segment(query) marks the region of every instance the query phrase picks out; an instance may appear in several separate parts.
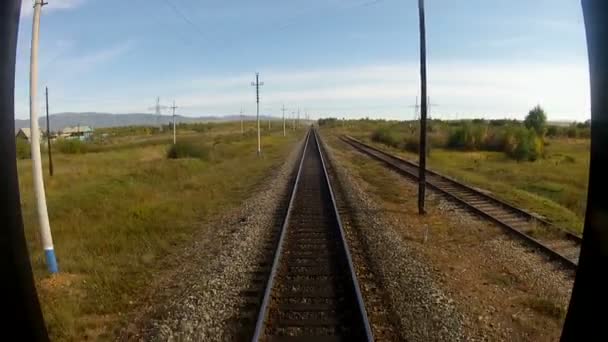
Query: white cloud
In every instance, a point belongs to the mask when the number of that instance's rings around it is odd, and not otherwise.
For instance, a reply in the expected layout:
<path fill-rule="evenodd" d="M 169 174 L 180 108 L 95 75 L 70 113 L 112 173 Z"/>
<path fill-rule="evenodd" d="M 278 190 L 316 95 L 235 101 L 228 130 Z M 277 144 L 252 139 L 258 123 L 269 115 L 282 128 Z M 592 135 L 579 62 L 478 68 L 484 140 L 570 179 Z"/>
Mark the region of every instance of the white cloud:
<path fill-rule="evenodd" d="M 585 66 L 565 64 L 489 64 L 481 65 L 464 62 L 429 63 L 429 95 L 436 106 L 431 110 L 439 116 L 452 118 L 456 115 L 496 117 L 523 117 L 529 108 L 539 103 L 545 107 L 552 118 L 586 119 L 588 115 L 589 98 L 588 72 Z M 261 90 L 262 106 L 275 114 L 280 114 L 279 108 L 284 102 L 287 106 L 314 108 L 317 113 L 378 116 L 395 118 L 412 116 L 414 111 L 410 108 L 419 92 L 418 66 L 414 64 L 398 65 L 376 65 L 361 67 L 346 67 L 341 69 L 291 70 L 266 70 L 260 74 L 266 85 Z M 227 114 L 234 113 L 241 104 L 248 104 L 251 110 L 254 96 L 248 84 L 253 74 L 241 74 L 224 77 L 218 76 L 197 80 L 197 91 L 175 94 L 183 109 Z"/>
<path fill-rule="evenodd" d="M 60 10 L 67 10 L 75 8 L 80 6 L 85 3 L 86 0 L 44 0 L 49 3 L 43 7 L 42 12 L 50 12 Z M 34 0 L 23 0 L 21 10 L 21 16 L 31 16 L 33 13 Z"/>
<path fill-rule="evenodd" d="M 589 114 L 589 86 L 587 65 L 530 63 L 508 64 L 476 64 L 465 62 L 440 63 L 430 61 L 428 69 L 429 95 L 436 106 L 430 108 L 433 116 L 446 118 L 465 117 L 501 118 L 506 117 L 523 118 L 529 109 L 538 103 L 544 106 L 551 119 L 585 120 Z M 265 84 L 261 89 L 261 111 L 280 117 L 283 103 L 289 108 L 288 113 L 299 108 L 307 110 L 314 115 L 330 115 L 350 117 L 366 116 L 404 119 L 413 117 L 413 104 L 419 92 L 419 70 L 417 64 L 380 64 L 355 67 L 299 70 L 279 69 L 261 69 L 260 75 Z M 242 105 L 246 113 L 255 113 L 255 93 L 250 84 L 256 74 L 244 73 L 183 77 L 165 83 L 149 82 L 140 82 L 121 84 L 101 95 L 100 99 L 83 102 L 70 102 L 54 105 L 62 111 L 142 112 L 152 105 L 153 97 L 159 94 L 165 102 L 175 99 L 182 114 L 191 115 L 216 114 L 221 115 L 238 113 Z M 125 48 L 116 48 L 92 57 L 83 58 L 85 64 L 118 55 Z"/>
<path fill-rule="evenodd" d="M 79 76 L 115 59 L 126 53 L 133 48 L 133 44 L 130 40 L 84 54 L 78 56 L 53 59 L 48 63 L 42 64 L 40 68 L 43 80 L 50 81 L 52 80 L 61 82 L 72 81 L 74 77 Z"/>

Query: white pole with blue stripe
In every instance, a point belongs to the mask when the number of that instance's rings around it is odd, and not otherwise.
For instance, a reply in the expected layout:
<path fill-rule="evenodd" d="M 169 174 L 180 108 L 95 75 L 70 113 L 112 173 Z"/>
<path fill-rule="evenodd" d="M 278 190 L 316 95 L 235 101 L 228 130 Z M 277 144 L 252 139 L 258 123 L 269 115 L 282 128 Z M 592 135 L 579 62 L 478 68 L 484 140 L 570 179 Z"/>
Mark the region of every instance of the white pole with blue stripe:
<path fill-rule="evenodd" d="M 49 220 L 45 194 L 40 147 L 40 132 L 38 119 L 36 98 L 37 94 L 38 72 L 37 68 L 38 56 L 38 46 L 40 22 L 41 9 L 44 4 L 42 0 L 35 0 L 34 9 L 31 49 L 30 78 L 30 117 L 31 153 L 33 173 L 33 184 L 36 198 L 41 238 L 45 254 L 47 266 L 50 273 L 58 273 L 58 267 L 55 256 Z"/>

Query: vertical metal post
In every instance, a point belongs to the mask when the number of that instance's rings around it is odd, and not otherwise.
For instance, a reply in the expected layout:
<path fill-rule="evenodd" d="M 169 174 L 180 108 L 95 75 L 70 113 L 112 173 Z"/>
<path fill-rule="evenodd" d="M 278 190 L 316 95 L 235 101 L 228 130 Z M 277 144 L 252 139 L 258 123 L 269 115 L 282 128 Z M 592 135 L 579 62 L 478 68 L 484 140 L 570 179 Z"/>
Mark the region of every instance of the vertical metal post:
<path fill-rule="evenodd" d="M 50 127 L 49 110 L 48 89 L 48 87 L 45 87 L 46 109 L 46 124 L 47 128 L 46 132 L 47 136 L 47 144 L 49 163 L 49 172 L 50 176 L 53 176 L 54 171 L 53 166 L 52 154 L 51 141 L 51 132 Z"/>
<path fill-rule="evenodd" d="M 41 0 L 35 0 L 32 31 L 30 71 L 30 118 L 31 140 L 31 151 L 33 178 L 33 185 L 37 204 L 37 208 L 41 238 L 45 253 L 47 266 L 50 273 L 57 273 L 58 269 L 53 244 L 46 201 L 41 159 L 40 144 L 40 132 L 38 118 L 36 96 L 37 98 L 38 74 L 38 47 L 41 9 L 44 4 Z"/>
<path fill-rule="evenodd" d="M 427 115 L 427 98 L 426 69 L 426 42 L 425 23 L 424 0 L 419 0 L 418 3 L 419 9 L 420 43 L 420 65 L 421 87 L 421 104 L 420 127 L 419 158 L 419 178 L 418 201 L 418 210 L 420 215 L 425 214 L 426 166 L 426 145 L 427 141 L 426 137 Z"/>

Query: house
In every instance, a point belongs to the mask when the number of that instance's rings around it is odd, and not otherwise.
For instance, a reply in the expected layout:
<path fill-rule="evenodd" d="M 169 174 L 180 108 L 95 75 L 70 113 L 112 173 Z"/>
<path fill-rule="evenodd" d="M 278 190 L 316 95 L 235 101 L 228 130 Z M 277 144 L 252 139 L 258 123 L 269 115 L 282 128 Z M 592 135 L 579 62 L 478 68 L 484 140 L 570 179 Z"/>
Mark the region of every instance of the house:
<path fill-rule="evenodd" d="M 73 127 L 65 127 L 59 135 L 60 138 L 69 139 L 89 140 L 93 133 L 93 129 L 88 126 L 75 126 Z"/>
<path fill-rule="evenodd" d="M 20 128 L 16 134 L 16 138 L 23 139 L 30 143 L 31 139 L 31 130 L 28 126 L 28 128 Z M 43 136 L 44 138 L 44 132 L 43 134 L 42 130 L 38 130 L 40 131 L 41 142 L 43 142 L 42 139 Z"/>

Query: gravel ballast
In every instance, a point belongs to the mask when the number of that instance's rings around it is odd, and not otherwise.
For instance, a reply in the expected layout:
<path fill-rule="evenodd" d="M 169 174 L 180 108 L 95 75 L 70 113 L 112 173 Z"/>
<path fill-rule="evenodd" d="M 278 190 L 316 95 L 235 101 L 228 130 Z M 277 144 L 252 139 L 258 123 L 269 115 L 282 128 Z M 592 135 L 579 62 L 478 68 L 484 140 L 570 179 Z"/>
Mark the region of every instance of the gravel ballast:
<path fill-rule="evenodd" d="M 401 338 L 414 341 L 483 340 L 553 341 L 558 340 L 572 285 L 572 272 L 563 269 L 535 250 L 508 235 L 500 228 L 456 205 L 434 192 L 427 192 L 427 215 L 419 216 L 416 212 L 416 198 L 417 184 L 384 167 L 379 163 L 355 151 L 335 137 L 326 136 L 327 150 L 333 165 L 334 184 L 344 190 L 338 195 L 355 217 L 355 225 L 346 225 L 347 235 L 360 237 L 367 249 L 372 266 L 380 281 L 387 297 L 388 309 L 400 324 Z"/>
<path fill-rule="evenodd" d="M 146 301 L 152 304 L 137 314 L 120 334 L 120 340 L 161 341 L 224 341 L 237 339 L 239 332 L 238 320 L 239 316 L 239 307 L 244 303 L 240 292 L 250 287 L 250 273 L 256 269 L 255 261 L 259 260 L 263 251 L 262 244 L 271 233 L 278 207 L 283 200 L 302 148 L 302 141 L 292 151 L 283 165 L 272 172 L 270 177 L 254 191 L 253 195 L 238 208 L 231 211 L 208 224 L 202 226 L 189 247 L 174 260 L 175 268 L 152 284 Z"/>
<path fill-rule="evenodd" d="M 349 169 L 345 167 L 333 157 L 332 148 L 326 144 L 326 150 L 332 169 L 334 187 L 341 189 L 337 193 L 338 201 L 344 206 L 354 208 L 349 211 L 353 217 L 354 225 L 344 225 L 348 235 L 357 235 L 362 239 L 374 268 L 374 272 L 379 276 L 393 314 L 398 323 L 402 339 L 413 341 L 453 341 L 470 340 L 463 328 L 463 314 L 459 312 L 453 304 L 453 300 L 435 283 L 429 269 L 414 251 L 410 250 L 399 235 L 391 228 L 391 224 L 379 214 L 383 209 L 372 200 L 353 178 Z M 353 229 L 360 230 L 354 233 Z"/>

